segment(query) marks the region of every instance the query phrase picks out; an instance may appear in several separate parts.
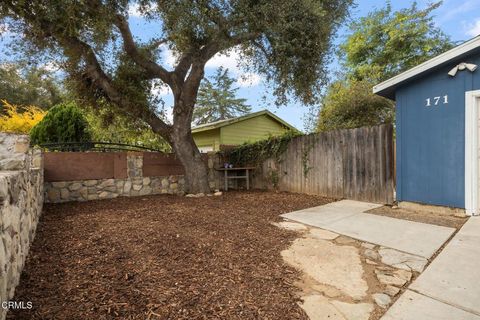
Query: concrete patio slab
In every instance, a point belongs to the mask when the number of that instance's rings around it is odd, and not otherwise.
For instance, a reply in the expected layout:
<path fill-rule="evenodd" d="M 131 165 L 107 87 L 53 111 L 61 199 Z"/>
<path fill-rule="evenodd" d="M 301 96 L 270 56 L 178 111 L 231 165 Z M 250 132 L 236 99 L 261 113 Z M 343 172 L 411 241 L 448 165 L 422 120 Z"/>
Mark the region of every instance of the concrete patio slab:
<path fill-rule="evenodd" d="M 312 223 L 303 223 L 315 226 L 327 225 L 331 223 L 375 208 L 381 207 L 381 205 L 357 201 L 351 200 L 341 200 L 341 201 L 329 203 L 324 205 L 305 209 L 284 214 L 281 216 L 292 220 L 301 219 L 307 220 Z"/>
<path fill-rule="evenodd" d="M 410 289 L 437 300 L 442 301 L 458 308 L 480 315 L 480 271 L 479 267 L 480 257 L 480 217 L 473 217 L 468 220 L 455 236 L 438 256 L 416 280 L 411 284 Z"/>
<path fill-rule="evenodd" d="M 381 319 L 384 320 L 447 320 L 480 320 L 480 317 L 476 315 L 443 303 L 420 294 L 407 290 L 386 313 Z"/>
<path fill-rule="evenodd" d="M 424 257 L 428 259 L 446 242 L 456 229 L 392 218 L 373 214 L 361 213 L 345 219 L 339 220 L 327 226 L 327 229 L 357 239 L 370 242 L 412 254 Z"/>
<path fill-rule="evenodd" d="M 318 227 L 360 240 L 380 245 L 423 257 L 430 258 L 443 244 L 453 233 L 455 229 L 376 215 L 363 213 L 365 211 L 376 208 L 382 205 L 349 200 L 343 200 L 322 206 L 288 213 L 281 216 L 285 218 L 312 226 Z"/>

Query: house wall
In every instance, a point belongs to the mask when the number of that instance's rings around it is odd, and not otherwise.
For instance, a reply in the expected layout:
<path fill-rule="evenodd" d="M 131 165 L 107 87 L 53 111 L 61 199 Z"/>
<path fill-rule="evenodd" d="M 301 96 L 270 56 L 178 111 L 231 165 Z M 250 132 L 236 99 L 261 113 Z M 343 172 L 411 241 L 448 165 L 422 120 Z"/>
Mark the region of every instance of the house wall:
<path fill-rule="evenodd" d="M 196 144 L 199 148 L 201 147 L 205 147 L 212 146 L 214 151 L 218 151 L 220 148 L 220 129 L 213 129 L 215 130 L 210 130 L 194 133 L 193 132 L 193 137 Z"/>
<path fill-rule="evenodd" d="M 447 73 L 456 65 L 461 62 L 470 62 L 480 65 L 480 56 L 476 55 L 453 61 L 439 70 L 417 79 L 413 79 L 409 83 L 397 89 L 396 96 L 397 177 L 397 200 L 461 208 L 465 208 L 465 91 L 480 89 L 480 69 L 474 72 L 464 71 L 459 71 L 455 77 L 450 77 Z M 437 95 L 441 97 L 438 105 L 434 106 L 434 99 Z M 426 101 L 430 97 L 432 106 L 426 107 Z M 443 103 L 444 95 L 448 95 L 448 104 Z"/>
<path fill-rule="evenodd" d="M 237 145 L 246 142 L 253 142 L 264 139 L 271 135 L 279 135 L 284 133 L 287 129 L 278 122 L 266 115 L 263 115 L 242 121 L 220 128 L 220 135 L 221 139 L 220 143 L 223 145 Z"/>

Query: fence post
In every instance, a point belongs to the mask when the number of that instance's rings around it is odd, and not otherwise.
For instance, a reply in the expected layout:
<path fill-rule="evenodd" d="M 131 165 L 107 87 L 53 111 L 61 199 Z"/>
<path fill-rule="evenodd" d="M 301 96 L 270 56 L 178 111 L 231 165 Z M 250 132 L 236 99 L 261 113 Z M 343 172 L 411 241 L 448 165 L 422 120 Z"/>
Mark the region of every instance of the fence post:
<path fill-rule="evenodd" d="M 130 178 L 134 178 L 143 177 L 143 153 L 137 152 L 128 152 L 127 155 L 127 177 Z"/>

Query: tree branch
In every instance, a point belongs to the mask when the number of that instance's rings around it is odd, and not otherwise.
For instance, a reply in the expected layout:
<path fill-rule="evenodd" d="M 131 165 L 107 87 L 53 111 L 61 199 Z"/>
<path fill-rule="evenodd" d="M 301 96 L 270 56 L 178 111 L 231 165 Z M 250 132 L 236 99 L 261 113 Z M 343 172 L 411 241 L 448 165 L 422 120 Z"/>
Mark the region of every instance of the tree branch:
<path fill-rule="evenodd" d="M 75 55 L 84 59 L 86 65 L 85 69 L 85 73 L 95 86 L 103 91 L 109 99 L 119 107 L 123 109 L 128 113 L 135 113 L 136 106 L 133 104 L 114 87 L 110 78 L 103 70 L 92 48 L 86 43 L 74 37 L 66 37 L 60 36 L 56 39 L 65 47 L 75 53 Z M 144 108 L 141 112 L 141 118 L 149 124 L 154 132 L 158 133 L 169 142 L 171 141 L 170 137 L 171 127 L 158 117 L 153 111 L 148 108 Z"/>
<path fill-rule="evenodd" d="M 122 15 L 118 14 L 116 16 L 115 24 L 119 30 L 123 40 L 124 48 L 126 52 L 132 59 L 136 63 L 142 67 L 148 72 L 149 76 L 155 77 L 159 78 L 170 86 L 173 86 L 171 73 L 161 66 L 155 62 L 145 57 L 140 53 L 134 40 L 127 21 Z"/>

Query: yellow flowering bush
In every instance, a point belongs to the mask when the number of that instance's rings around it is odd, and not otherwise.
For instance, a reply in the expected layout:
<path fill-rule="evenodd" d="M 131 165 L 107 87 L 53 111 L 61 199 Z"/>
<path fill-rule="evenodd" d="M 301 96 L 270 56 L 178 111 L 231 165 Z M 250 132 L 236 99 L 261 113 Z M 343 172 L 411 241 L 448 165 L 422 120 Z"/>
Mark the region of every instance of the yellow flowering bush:
<path fill-rule="evenodd" d="M 35 106 L 28 106 L 24 108 L 20 112 L 18 107 L 9 103 L 5 100 L 0 100 L 3 104 L 2 111 L 0 115 L 0 131 L 4 132 L 23 133 L 28 134 L 33 127 L 43 119 L 47 112 Z"/>

